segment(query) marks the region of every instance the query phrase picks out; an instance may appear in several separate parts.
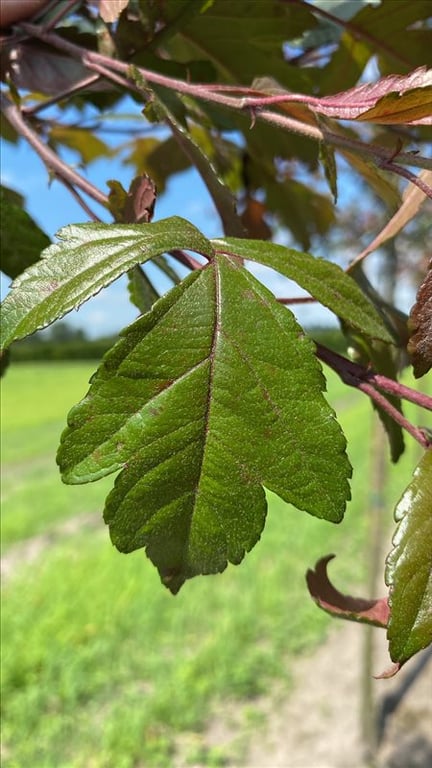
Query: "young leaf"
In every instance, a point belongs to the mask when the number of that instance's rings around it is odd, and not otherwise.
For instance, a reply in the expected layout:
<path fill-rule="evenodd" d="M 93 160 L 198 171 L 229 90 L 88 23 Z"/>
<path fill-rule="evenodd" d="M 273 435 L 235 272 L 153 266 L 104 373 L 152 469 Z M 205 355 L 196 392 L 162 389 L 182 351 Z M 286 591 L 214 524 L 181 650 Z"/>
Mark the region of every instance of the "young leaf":
<path fill-rule="evenodd" d="M 370 301 L 365 297 L 352 278 L 336 265 L 323 259 L 318 259 L 309 254 L 275 244 L 243 239 L 225 238 L 221 240 L 212 240 L 213 246 L 217 251 L 235 254 L 243 258 L 261 263 L 274 269 L 297 283 L 321 303 L 352 326 L 369 336 L 389 343 L 393 340 L 381 318 Z"/>
<path fill-rule="evenodd" d="M 58 232 L 59 243 L 52 245 L 43 252 L 41 261 L 27 269 L 14 283 L 11 291 L 3 303 L 3 314 L 1 347 L 6 347 L 13 341 L 48 325 L 85 301 L 135 265 L 144 262 L 171 249 L 184 248 L 208 255 L 213 252 L 209 241 L 190 223 L 178 216 L 143 225 L 121 224 L 112 225 L 93 223 L 67 226 Z"/>
<path fill-rule="evenodd" d="M 324 380 L 310 341 L 303 335 L 294 317 L 246 270 L 226 257 L 216 257 L 213 263 L 193 273 L 154 305 L 152 311 L 129 327 L 93 377 L 87 397 L 71 411 L 57 458 L 66 483 L 85 483 L 122 469 L 106 504 L 105 515 L 114 544 L 125 553 L 144 546 L 167 587 L 176 594 L 186 579 L 198 574 L 222 571 L 228 562 L 239 563 L 260 537 L 267 511 L 263 485 L 286 500 L 316 516 L 338 523 L 342 518 L 349 489 L 350 466 L 345 453 L 345 439 L 323 394 Z"/>
<path fill-rule="evenodd" d="M 152 305 L 158 300 L 159 294 L 154 287 L 153 284 L 148 276 L 140 265 L 137 265 L 128 272 L 128 288 L 130 300 L 140 311 L 143 314 L 151 309 Z"/>
<path fill-rule="evenodd" d="M 387 559 L 386 582 L 390 589 L 390 618 L 387 632 L 390 654 L 393 661 L 401 666 L 418 651 L 432 643 L 432 453 L 429 449 L 423 456 L 415 471 L 412 479 L 395 509 L 395 519 L 398 525 L 393 541 L 393 549 Z"/>
<path fill-rule="evenodd" d="M 392 75 L 381 78 L 374 83 L 366 83 L 330 96 L 318 99 L 303 100 L 315 111 L 320 114 L 339 119 L 368 121 L 380 124 L 394 124 L 401 123 L 430 125 L 432 121 L 431 115 L 432 105 L 432 71 L 423 66 L 406 75 Z"/>

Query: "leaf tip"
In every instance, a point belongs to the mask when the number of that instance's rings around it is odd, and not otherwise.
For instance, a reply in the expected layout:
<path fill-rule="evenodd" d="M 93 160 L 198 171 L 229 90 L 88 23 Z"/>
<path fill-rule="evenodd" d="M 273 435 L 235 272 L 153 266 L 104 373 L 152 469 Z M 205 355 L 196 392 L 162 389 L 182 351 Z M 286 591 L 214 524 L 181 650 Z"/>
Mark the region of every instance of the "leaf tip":
<path fill-rule="evenodd" d="M 402 664 L 398 662 L 393 664 L 381 673 L 373 676 L 376 680 L 383 679 L 388 679 L 395 676 L 401 668 Z"/>
<path fill-rule="evenodd" d="M 159 569 L 159 572 L 162 584 L 170 591 L 173 596 L 177 595 L 186 580 L 181 569 L 175 568 L 170 568 L 163 570 Z"/>

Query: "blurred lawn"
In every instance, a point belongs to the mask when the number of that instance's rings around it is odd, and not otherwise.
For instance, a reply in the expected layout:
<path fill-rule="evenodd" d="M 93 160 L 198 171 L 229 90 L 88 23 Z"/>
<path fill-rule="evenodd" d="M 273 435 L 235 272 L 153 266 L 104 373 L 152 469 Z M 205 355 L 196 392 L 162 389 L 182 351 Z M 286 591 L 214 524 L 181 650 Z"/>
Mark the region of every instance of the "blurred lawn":
<path fill-rule="evenodd" d="M 174 765 L 178 734 L 199 733 L 211 716 L 213 707 L 222 701 L 251 700 L 278 678 L 289 686 L 289 669 L 298 653 L 312 649 L 324 636 L 330 621 L 308 598 L 303 573 L 323 554 L 338 553 L 330 574 L 341 588 L 361 592 L 367 565 L 364 561 L 370 472 L 369 437 L 373 414 L 364 395 L 349 391 L 331 374 L 329 396 L 349 440 L 349 454 L 354 467 L 353 498 L 341 527 L 318 521 L 269 495 L 269 515 L 262 539 L 240 567 L 229 567 L 222 576 L 192 579 L 174 599 L 161 585 L 156 571 L 141 551 L 124 557 L 112 548 L 102 520 L 98 523 L 112 478 L 85 486 L 62 486 L 55 463 L 55 453 L 68 408 L 86 393 L 91 364 L 12 365 L 3 383 L 3 547 L 7 556 L 16 556 L 16 574 L 6 581 L 3 591 L 3 766 L 11 768 L 151 768 Z M 52 532 L 60 521 L 94 511 L 95 528 L 57 537 L 33 563 L 20 562 L 19 543 L 37 534 Z M 399 464 L 389 470 L 389 522 L 395 504 L 415 465 L 417 449 L 409 438 L 410 448 Z M 222 765 L 227 755 L 219 750 L 199 753 L 201 764 Z M 186 764 L 197 756 L 185 755 Z"/>

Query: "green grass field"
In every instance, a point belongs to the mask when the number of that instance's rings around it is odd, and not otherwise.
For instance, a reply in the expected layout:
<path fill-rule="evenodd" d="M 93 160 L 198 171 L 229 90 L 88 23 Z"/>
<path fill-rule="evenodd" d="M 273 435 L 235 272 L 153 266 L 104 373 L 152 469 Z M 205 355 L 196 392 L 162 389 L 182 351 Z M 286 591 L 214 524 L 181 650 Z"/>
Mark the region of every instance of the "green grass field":
<path fill-rule="evenodd" d="M 206 750 L 201 735 L 215 708 L 238 700 L 253 719 L 253 698 L 270 688 L 273 679 L 284 680 L 289 689 L 290 670 L 298 654 L 309 651 L 324 638 L 331 620 L 314 606 L 306 591 L 304 573 L 322 554 L 338 553 L 330 574 L 341 588 L 361 592 L 367 568 L 365 558 L 371 460 L 368 443 L 373 414 L 365 397 L 349 391 L 332 375 L 328 394 L 348 437 L 350 457 L 354 467 L 353 497 L 341 526 L 318 521 L 270 496 L 268 520 L 261 541 L 239 567 L 230 566 L 221 576 L 193 579 L 174 599 L 160 584 L 157 572 L 141 551 L 124 557 L 112 547 L 100 514 L 113 478 L 85 486 L 62 486 L 55 463 L 55 453 L 68 408 L 85 394 L 92 365 L 78 364 L 24 364 L 12 366 L 3 383 L 2 456 L 3 465 L 2 550 L 13 570 L 3 586 L 2 634 L 3 638 L 3 768 L 168 768 L 176 763 L 176 750 L 183 737 L 194 735 L 182 764 L 223 765 L 227 757 L 241 761 L 242 733 L 228 755 L 222 748 Z M 411 445 L 400 463 L 390 470 L 387 492 L 389 503 L 388 518 L 416 462 L 416 446 Z M 39 555 L 28 560 L 29 542 L 39 541 Z M 76 524 L 68 531 L 60 526 L 71 519 Z M 80 527 L 80 516 L 88 522 Z"/>

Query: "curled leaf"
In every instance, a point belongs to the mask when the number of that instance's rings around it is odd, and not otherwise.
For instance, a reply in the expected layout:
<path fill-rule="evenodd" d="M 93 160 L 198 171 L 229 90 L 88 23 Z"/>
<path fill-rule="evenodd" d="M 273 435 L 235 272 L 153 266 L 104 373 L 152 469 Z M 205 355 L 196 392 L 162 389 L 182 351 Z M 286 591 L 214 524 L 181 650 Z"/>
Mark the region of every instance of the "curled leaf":
<path fill-rule="evenodd" d="M 412 331 L 411 337 L 408 343 L 408 351 L 411 357 L 415 377 L 418 378 L 426 374 L 432 368 L 432 260 L 425 278 L 419 288 L 414 306 L 412 307 L 409 320 L 409 326 Z"/>
<path fill-rule="evenodd" d="M 387 626 L 389 615 L 388 603 L 386 598 L 381 598 L 369 600 L 350 596 L 339 592 L 329 580 L 327 572 L 327 565 L 336 556 L 328 555 L 317 562 L 314 570 L 308 570 L 306 579 L 309 591 L 318 606 L 331 615 L 384 628 Z"/>
<path fill-rule="evenodd" d="M 155 184 L 147 174 L 144 174 L 135 178 L 131 184 L 127 195 L 124 212 L 124 221 L 128 223 L 147 223 L 151 221 L 153 217 L 157 193 Z"/>

